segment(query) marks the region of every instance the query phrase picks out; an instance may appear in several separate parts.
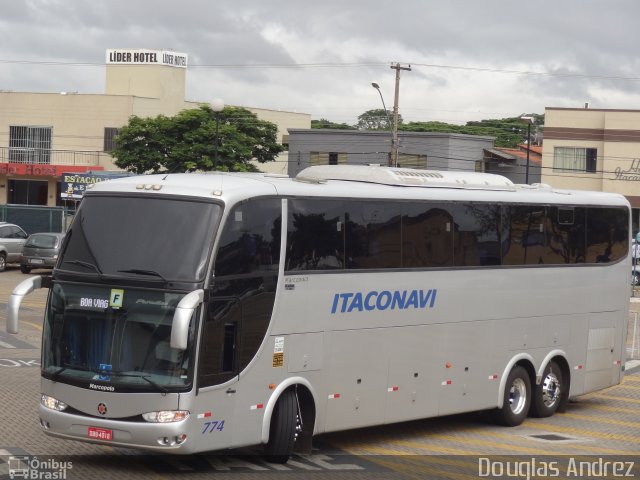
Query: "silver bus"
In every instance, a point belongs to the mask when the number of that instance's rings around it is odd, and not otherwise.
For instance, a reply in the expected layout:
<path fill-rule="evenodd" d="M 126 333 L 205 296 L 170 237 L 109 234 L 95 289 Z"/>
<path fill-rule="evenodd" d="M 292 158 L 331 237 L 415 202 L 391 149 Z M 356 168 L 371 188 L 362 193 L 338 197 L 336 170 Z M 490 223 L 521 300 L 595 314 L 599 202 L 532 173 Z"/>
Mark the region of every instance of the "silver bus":
<path fill-rule="evenodd" d="M 28 278 L 14 289 L 8 308 L 7 331 L 17 333 L 20 301 L 35 288 L 49 289 L 43 327 L 40 422 L 45 434 L 65 439 L 186 454 L 263 444 L 268 460 L 285 463 L 293 451 L 310 451 L 313 434 L 489 409 L 501 424 L 516 427 L 529 415 L 544 417 L 563 410 L 569 398 L 618 384 L 623 373 L 630 267 L 630 205 L 622 195 L 557 189 L 544 185 L 515 185 L 502 176 L 478 173 L 425 171 L 371 166 L 312 166 L 292 178 L 258 174 L 225 173 L 148 175 L 101 182 L 85 193 L 52 274 Z"/>

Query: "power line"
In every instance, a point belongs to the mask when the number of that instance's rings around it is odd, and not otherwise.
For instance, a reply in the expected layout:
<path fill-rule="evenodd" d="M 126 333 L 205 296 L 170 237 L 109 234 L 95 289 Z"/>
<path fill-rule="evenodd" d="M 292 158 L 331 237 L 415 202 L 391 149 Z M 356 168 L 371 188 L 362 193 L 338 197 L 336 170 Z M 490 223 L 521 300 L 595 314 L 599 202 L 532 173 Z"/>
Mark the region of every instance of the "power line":
<path fill-rule="evenodd" d="M 403 62 L 416 67 L 421 67 L 487 73 L 563 78 L 573 78 L 624 81 L 640 81 L 640 77 L 608 74 L 592 74 L 573 72 L 557 72 L 512 69 L 476 66 L 469 66 L 429 63 L 413 62 Z M 296 62 L 290 63 L 238 64 L 189 64 L 187 68 L 198 69 L 301 69 L 324 68 L 353 68 L 376 67 L 388 67 L 390 62 L 370 61 L 372 62 L 318 62 L 300 63 Z M 103 67 L 108 64 L 101 62 L 53 61 L 6 59 L 0 59 L 0 64 L 86 67 Z"/>

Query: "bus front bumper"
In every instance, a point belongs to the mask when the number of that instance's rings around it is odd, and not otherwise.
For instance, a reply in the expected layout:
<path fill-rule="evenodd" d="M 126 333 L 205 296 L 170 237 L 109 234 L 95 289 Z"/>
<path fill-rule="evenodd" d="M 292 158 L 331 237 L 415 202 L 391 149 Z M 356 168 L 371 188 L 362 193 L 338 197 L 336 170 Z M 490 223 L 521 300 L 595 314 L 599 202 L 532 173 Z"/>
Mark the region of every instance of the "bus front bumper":
<path fill-rule="evenodd" d="M 39 410 L 41 427 L 44 433 L 55 437 L 105 445 L 160 451 L 179 454 L 192 454 L 187 429 L 187 419 L 181 421 L 169 423 L 159 423 L 126 421 L 104 418 L 90 417 L 53 410 L 40 405 Z"/>

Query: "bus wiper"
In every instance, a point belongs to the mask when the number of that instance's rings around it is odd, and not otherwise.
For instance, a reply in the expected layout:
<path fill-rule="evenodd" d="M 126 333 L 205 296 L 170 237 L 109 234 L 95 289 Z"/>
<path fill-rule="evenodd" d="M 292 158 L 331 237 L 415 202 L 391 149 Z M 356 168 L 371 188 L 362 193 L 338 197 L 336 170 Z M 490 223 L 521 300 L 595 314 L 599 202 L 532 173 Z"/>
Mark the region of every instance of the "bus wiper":
<path fill-rule="evenodd" d="M 79 260 L 65 260 L 62 262 L 63 264 L 67 263 L 75 265 L 83 266 L 83 267 L 91 269 L 98 273 L 98 275 L 102 276 L 102 272 L 97 265 L 87 262 Z"/>
<path fill-rule="evenodd" d="M 127 377 L 140 378 L 144 380 L 156 388 L 164 393 L 169 393 L 169 390 L 150 379 L 150 375 L 140 374 L 130 374 L 119 372 L 113 372 L 112 370 L 111 374 L 116 376 Z"/>
<path fill-rule="evenodd" d="M 159 278 L 167 284 L 167 280 L 164 276 L 157 272 L 152 270 L 138 269 L 128 269 L 126 270 L 118 270 L 118 272 L 123 273 L 132 273 L 141 275 L 154 276 Z"/>
<path fill-rule="evenodd" d="M 60 368 L 52 373 L 52 377 L 56 378 L 64 371 L 70 369 L 98 373 L 99 373 L 103 372 L 83 365 L 79 365 L 63 364 Z"/>

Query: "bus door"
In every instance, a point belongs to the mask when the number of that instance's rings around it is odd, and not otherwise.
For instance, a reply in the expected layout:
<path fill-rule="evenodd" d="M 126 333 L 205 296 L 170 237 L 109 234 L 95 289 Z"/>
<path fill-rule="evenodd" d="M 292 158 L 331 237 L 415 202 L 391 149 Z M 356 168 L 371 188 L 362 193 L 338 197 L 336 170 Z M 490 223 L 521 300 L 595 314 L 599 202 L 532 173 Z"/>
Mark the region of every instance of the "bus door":
<path fill-rule="evenodd" d="M 236 205 L 229 213 L 222 231 L 214 267 L 214 278 L 209 289 L 200 355 L 199 384 L 200 389 L 224 384 L 222 395 L 215 396 L 216 408 L 224 413 L 225 428 L 219 434 L 230 435 L 231 429 L 235 432 L 232 444 L 237 443 L 236 434 L 248 434 L 247 430 L 256 427 L 248 425 L 232 425 L 230 419 L 235 416 L 238 423 L 243 421 L 242 415 L 234 415 L 235 404 L 238 398 L 243 396 L 237 383 L 240 374 L 255 356 L 266 334 L 272 314 L 277 284 L 280 252 L 281 199 L 255 199 Z"/>

